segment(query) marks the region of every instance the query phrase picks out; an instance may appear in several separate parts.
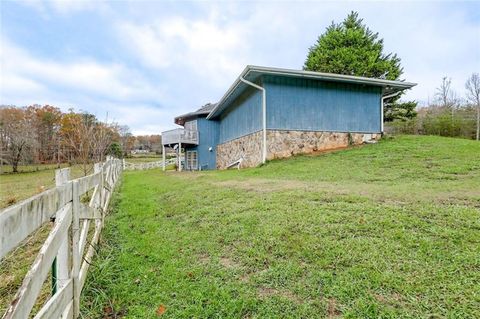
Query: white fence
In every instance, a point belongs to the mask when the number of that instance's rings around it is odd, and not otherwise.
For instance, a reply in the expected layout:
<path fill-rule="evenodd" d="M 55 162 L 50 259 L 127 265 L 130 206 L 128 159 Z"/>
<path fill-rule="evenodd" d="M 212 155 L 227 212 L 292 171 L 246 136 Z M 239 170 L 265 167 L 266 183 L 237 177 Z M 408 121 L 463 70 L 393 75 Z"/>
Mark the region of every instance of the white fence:
<path fill-rule="evenodd" d="M 69 180 L 70 172 L 68 168 L 56 171 L 56 187 L 48 190 L 12 206 L 0 211 L 0 260 L 31 234 L 54 217 L 55 221 L 53 227 L 44 243 L 3 318 L 7 319 L 16 318 L 29 318 L 33 308 L 54 261 L 57 269 L 56 280 L 57 290 L 37 313 L 34 318 L 77 318 L 79 314 L 79 307 L 80 295 L 86 279 L 87 272 L 103 227 L 105 214 L 107 210 L 113 190 L 120 176 L 122 169 L 122 161 L 117 159 L 108 158 L 106 162 L 95 164 L 94 174 L 73 180 Z M 87 250 L 87 237 L 92 221 L 94 225 L 94 232 Z M 89 196 L 89 201 L 85 203 Z"/>
<path fill-rule="evenodd" d="M 142 163 L 130 163 L 124 160 L 123 161 L 123 166 L 124 170 L 142 170 L 156 168 L 163 168 L 169 165 L 175 164 L 177 160 L 173 158 L 165 161 L 146 162 Z"/>

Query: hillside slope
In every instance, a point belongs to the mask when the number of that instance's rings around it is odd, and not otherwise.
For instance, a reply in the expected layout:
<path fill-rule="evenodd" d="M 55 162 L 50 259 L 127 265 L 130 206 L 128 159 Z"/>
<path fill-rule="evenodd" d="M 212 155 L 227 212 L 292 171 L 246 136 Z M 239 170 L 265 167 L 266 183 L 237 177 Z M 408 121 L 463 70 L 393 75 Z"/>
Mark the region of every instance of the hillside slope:
<path fill-rule="evenodd" d="M 259 168 L 236 171 L 164 173 L 159 170 L 125 173 L 114 211 L 108 219 L 102 246 L 89 275 L 82 308 L 85 317 L 97 318 L 100 314 L 123 315 L 134 318 L 152 318 L 158 313 L 167 318 L 214 317 L 222 318 L 309 317 L 349 318 L 480 317 L 480 259 L 478 251 L 480 244 L 480 142 L 436 137 L 404 136 L 357 148 L 331 153 L 273 161 Z"/>

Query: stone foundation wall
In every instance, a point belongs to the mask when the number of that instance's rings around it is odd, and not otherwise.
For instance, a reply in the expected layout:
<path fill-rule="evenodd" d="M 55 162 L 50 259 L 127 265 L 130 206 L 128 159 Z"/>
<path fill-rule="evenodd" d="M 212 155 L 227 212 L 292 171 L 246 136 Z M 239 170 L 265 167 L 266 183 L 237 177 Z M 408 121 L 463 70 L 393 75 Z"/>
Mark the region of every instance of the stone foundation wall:
<path fill-rule="evenodd" d="M 227 168 L 229 164 L 242 158 L 244 158 L 240 167 L 253 167 L 259 165 L 262 161 L 262 132 L 260 131 L 217 145 L 216 156 L 216 164 L 218 169 L 223 169 Z"/>
<path fill-rule="evenodd" d="M 267 159 L 285 158 L 297 154 L 306 154 L 314 152 L 346 147 L 350 145 L 359 145 L 370 140 L 379 140 L 382 134 L 351 133 L 349 138 L 349 133 L 335 132 L 299 131 L 275 130 L 267 130 Z M 238 159 L 243 158 L 242 167 L 253 167 L 259 165 L 262 159 L 262 132 L 261 131 L 221 144 L 217 146 L 217 168 L 224 169 L 230 164 Z"/>
<path fill-rule="evenodd" d="M 349 133 L 339 132 L 300 131 L 289 131 L 267 130 L 267 159 L 283 158 L 298 154 L 306 154 L 314 152 L 346 147 L 350 145 L 359 145 L 371 140 L 379 140 L 382 134 L 350 133 L 349 139 Z"/>

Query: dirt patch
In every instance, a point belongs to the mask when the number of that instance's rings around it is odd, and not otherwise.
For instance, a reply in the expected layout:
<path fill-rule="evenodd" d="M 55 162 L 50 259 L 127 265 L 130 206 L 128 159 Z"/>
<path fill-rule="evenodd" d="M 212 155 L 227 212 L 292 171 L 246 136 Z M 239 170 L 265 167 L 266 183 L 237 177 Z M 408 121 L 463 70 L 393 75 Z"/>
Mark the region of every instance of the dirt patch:
<path fill-rule="evenodd" d="M 210 261 L 210 256 L 208 254 L 204 253 L 197 255 L 197 257 L 199 262 L 203 264 L 208 264 Z"/>
<path fill-rule="evenodd" d="M 267 298 L 275 296 L 281 297 L 291 301 L 297 304 L 299 304 L 303 303 L 303 300 L 299 297 L 290 291 L 286 290 L 279 290 L 272 288 L 264 287 L 260 287 L 257 289 L 257 293 L 260 298 Z"/>
<path fill-rule="evenodd" d="M 228 268 L 238 268 L 242 266 L 238 263 L 227 257 L 221 257 L 219 261 L 219 262 L 223 267 Z"/>
<path fill-rule="evenodd" d="M 249 191 L 266 193 L 279 191 L 284 190 L 293 190 L 298 189 L 307 190 L 311 190 L 312 186 L 312 183 L 305 182 L 293 180 L 281 180 L 259 179 L 251 179 L 247 180 L 235 180 L 225 181 L 214 183 L 215 186 L 238 189 Z"/>
<path fill-rule="evenodd" d="M 334 319 L 332 318 L 338 318 L 341 316 L 341 312 L 338 309 L 337 302 L 335 298 L 330 298 L 328 299 L 327 308 L 328 318 Z"/>
<path fill-rule="evenodd" d="M 397 305 L 399 306 L 403 305 L 404 298 L 401 294 L 397 293 L 390 293 L 385 294 L 375 294 L 373 295 L 375 299 L 381 303 L 393 306 Z"/>
<path fill-rule="evenodd" d="M 244 274 L 239 277 L 239 280 L 243 282 L 248 282 L 250 279 L 250 274 L 246 273 L 248 274 Z"/>
<path fill-rule="evenodd" d="M 185 180 L 194 180 L 205 176 L 207 174 L 197 171 L 180 171 L 182 172 L 174 171 L 167 171 L 166 174 L 170 176 L 174 176 L 177 178 Z"/>
<path fill-rule="evenodd" d="M 348 149 L 359 148 L 360 148 L 365 144 L 360 144 L 362 145 L 343 146 L 340 146 L 332 148 L 330 148 L 326 150 L 316 150 L 310 153 L 303 155 L 306 156 L 312 156 L 310 157 L 316 156 L 320 156 L 324 154 L 332 153 Z"/>

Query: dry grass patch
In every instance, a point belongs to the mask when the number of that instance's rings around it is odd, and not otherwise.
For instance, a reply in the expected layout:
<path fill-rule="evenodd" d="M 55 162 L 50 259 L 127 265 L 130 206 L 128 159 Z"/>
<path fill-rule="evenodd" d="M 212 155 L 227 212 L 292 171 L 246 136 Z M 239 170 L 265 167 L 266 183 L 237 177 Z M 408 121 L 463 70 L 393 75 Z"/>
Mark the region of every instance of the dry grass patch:
<path fill-rule="evenodd" d="M 29 237 L 0 261 L 0 314 L 4 313 L 9 305 L 13 300 L 16 293 L 20 287 L 26 274 L 36 257 L 43 243 L 47 237 L 51 229 L 51 223 L 47 223 Z M 42 306 L 51 293 L 51 274 L 49 274 L 43 286 L 39 297 L 34 308 L 34 312 Z"/>
<path fill-rule="evenodd" d="M 258 179 L 238 180 L 231 180 L 218 182 L 214 182 L 213 185 L 224 188 L 231 188 L 238 189 L 246 191 L 266 193 L 279 191 L 284 190 L 303 190 L 308 191 L 316 184 L 311 183 L 293 180 L 275 180 L 256 178 Z"/>
<path fill-rule="evenodd" d="M 329 298 L 327 304 L 327 309 L 328 317 L 329 319 L 340 318 L 342 314 L 341 311 L 339 311 L 337 304 L 338 303 L 336 299 L 334 298 Z"/>
<path fill-rule="evenodd" d="M 227 257 L 221 257 L 219 261 L 219 262 L 223 267 L 228 268 L 238 268 L 242 266 L 238 263 Z"/>
<path fill-rule="evenodd" d="M 277 296 L 288 300 L 298 305 L 303 303 L 305 301 L 293 293 L 291 291 L 282 289 L 282 290 L 266 287 L 258 287 L 257 292 L 258 296 L 263 299 L 265 298 L 269 298 Z"/>

